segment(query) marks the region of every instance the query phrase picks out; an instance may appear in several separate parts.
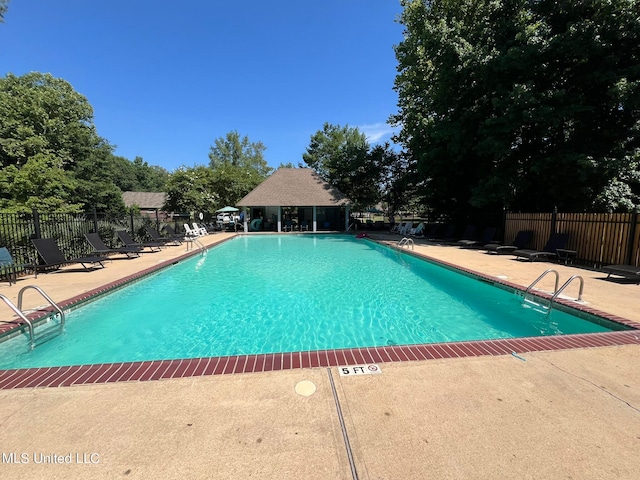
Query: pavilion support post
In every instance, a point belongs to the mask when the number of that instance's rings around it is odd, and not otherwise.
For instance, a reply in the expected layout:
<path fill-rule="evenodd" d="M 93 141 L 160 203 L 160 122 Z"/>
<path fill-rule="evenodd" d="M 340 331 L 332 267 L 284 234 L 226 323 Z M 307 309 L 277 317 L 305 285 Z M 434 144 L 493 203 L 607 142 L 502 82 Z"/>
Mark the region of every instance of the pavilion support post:
<path fill-rule="evenodd" d="M 280 233 L 282 232 L 282 227 L 281 229 L 282 223 L 282 207 L 278 205 L 277 227 L 277 232 Z"/>
<path fill-rule="evenodd" d="M 346 205 L 345 208 L 345 232 L 349 230 L 349 205 Z"/>
<path fill-rule="evenodd" d="M 313 232 L 317 232 L 317 208 L 314 204 L 313 209 Z"/>

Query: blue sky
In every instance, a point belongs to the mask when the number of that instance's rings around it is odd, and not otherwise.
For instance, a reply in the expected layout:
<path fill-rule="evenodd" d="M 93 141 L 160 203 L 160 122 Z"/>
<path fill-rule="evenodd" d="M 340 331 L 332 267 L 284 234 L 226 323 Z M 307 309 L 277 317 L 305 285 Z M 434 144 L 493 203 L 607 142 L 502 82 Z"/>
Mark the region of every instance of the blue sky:
<path fill-rule="evenodd" d="M 171 171 L 177 167 L 208 164 L 208 152 L 215 140 L 234 130 L 266 145 L 265 157 L 271 166 L 300 162 L 312 136 L 326 122 L 360 128 L 373 144 L 390 139 L 389 116 L 397 111 L 397 94 L 392 90 L 397 64 L 393 49 L 402 39 L 402 26 L 395 21 L 402 9 L 398 0 L 273 0 L 269 1 L 185 0 L 178 2 L 142 0 L 10 0 L 4 24 L 0 24 L 0 75 L 21 75 L 32 71 L 47 72 L 69 82 L 94 107 L 94 121 L 99 135 L 117 147 L 115 153 L 130 159 L 140 156 L 151 165 L 159 165 Z"/>

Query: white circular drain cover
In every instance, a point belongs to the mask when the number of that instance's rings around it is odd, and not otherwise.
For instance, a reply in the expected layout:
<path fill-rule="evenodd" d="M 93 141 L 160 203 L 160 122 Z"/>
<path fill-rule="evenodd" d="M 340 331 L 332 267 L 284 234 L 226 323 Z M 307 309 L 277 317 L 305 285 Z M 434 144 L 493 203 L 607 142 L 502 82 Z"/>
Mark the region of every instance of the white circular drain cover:
<path fill-rule="evenodd" d="M 309 396 L 313 395 L 316 391 L 316 385 L 310 381 L 305 380 L 296 384 L 295 389 L 296 393 L 302 396 Z"/>

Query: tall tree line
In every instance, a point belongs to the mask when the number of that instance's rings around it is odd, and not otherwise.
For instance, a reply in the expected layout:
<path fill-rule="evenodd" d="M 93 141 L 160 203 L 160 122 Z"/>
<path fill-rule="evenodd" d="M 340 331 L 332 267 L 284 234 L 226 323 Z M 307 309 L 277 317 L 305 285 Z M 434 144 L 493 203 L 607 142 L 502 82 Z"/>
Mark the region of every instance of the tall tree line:
<path fill-rule="evenodd" d="M 405 28 L 404 39 L 396 48 L 398 67 L 395 88 L 399 96 L 399 111 L 389 121 L 402 127 L 397 139 L 416 164 L 424 202 L 438 211 L 461 216 L 472 210 L 550 211 L 554 207 L 567 211 L 626 211 L 640 205 L 640 9 L 636 0 L 402 0 L 403 12 L 399 20 Z"/>
<path fill-rule="evenodd" d="M 51 212 L 79 212 L 92 209 L 117 215 L 125 211 L 121 193 L 127 190 L 152 191 L 163 190 L 169 174 L 162 167 L 151 166 L 140 157 L 131 161 L 113 154 L 114 147 L 106 140 L 99 136 L 93 123 L 93 109 L 86 98 L 74 90 L 68 82 L 48 74 L 33 72 L 22 76 L 8 75 L 0 80 L 0 211 L 26 212 L 35 209 Z"/>

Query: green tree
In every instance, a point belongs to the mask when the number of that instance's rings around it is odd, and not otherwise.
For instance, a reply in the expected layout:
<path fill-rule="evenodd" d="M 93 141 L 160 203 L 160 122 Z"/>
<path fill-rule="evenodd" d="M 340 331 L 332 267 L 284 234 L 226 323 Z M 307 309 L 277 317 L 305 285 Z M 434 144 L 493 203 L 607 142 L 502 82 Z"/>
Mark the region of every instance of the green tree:
<path fill-rule="evenodd" d="M 313 169 L 325 180 L 346 195 L 353 203 L 353 209 L 362 209 L 372 206 L 382 199 L 384 185 L 388 171 L 397 158 L 390 149 L 388 145 L 371 148 L 364 134 L 356 127 L 342 126 L 325 123 L 323 129 L 312 135 L 309 146 L 303 155 L 303 159 L 308 166 Z"/>
<path fill-rule="evenodd" d="M 8 8 L 9 0 L 0 0 L 0 23 L 4 23 L 4 17 Z"/>
<path fill-rule="evenodd" d="M 241 137 L 237 131 L 228 132 L 225 137 L 216 139 L 209 152 L 210 164 L 212 175 L 212 189 L 218 194 L 220 206 L 234 205 L 243 197 L 263 181 L 273 170 L 267 163 L 264 157 L 265 146 L 260 142 L 251 142 L 247 136 Z"/>
<path fill-rule="evenodd" d="M 78 203 L 73 203 L 74 194 L 77 187 L 75 180 L 62 169 L 59 158 L 52 154 L 38 153 L 27 160 L 26 164 L 19 168 L 14 164 L 0 170 L 0 184 L 4 196 L 0 201 L 0 209 L 5 211 L 20 212 L 29 212 L 33 209 L 50 212 L 76 213 L 82 211 L 82 205 Z"/>
<path fill-rule="evenodd" d="M 220 196 L 212 189 L 213 181 L 213 173 L 211 169 L 204 166 L 197 166 L 193 167 L 181 167 L 176 170 L 170 175 L 166 185 L 166 191 L 167 195 L 164 209 L 171 212 L 181 213 L 202 212 L 211 212 L 215 210 L 220 201 Z"/>
<path fill-rule="evenodd" d="M 51 208 L 62 211 L 96 208 L 114 213 L 123 210 L 122 198 L 108 178 L 113 158 L 111 145 L 98 135 L 93 124 L 93 110 L 85 97 L 74 91 L 69 83 L 48 74 L 33 72 L 20 77 L 10 74 L 0 80 L 0 171 L 4 179 L 15 178 L 23 180 L 19 188 L 7 189 L 2 192 L 2 204 L 4 209 L 18 209 L 31 208 L 37 204 L 39 208 Z M 39 194 L 40 202 L 35 200 Z"/>
<path fill-rule="evenodd" d="M 474 208 L 499 211 L 502 207 L 531 210 L 549 210 L 555 206 L 567 210 L 627 208 L 638 201 L 637 161 L 640 87 L 640 72 L 637 66 L 640 55 L 640 23 L 637 2 L 625 0 L 592 0 L 570 1 L 482 0 L 402 0 L 403 12 L 400 21 L 405 27 L 405 40 L 395 48 L 399 64 L 395 87 L 399 95 L 399 112 L 390 120 L 403 127 L 397 139 L 417 162 L 417 170 L 428 204 L 439 211 L 459 215 Z M 625 195 L 624 201 L 612 202 L 608 189 Z"/>
<path fill-rule="evenodd" d="M 218 138 L 214 141 L 214 145 L 210 147 L 209 157 L 210 161 L 210 167 L 214 170 L 223 166 L 229 166 L 245 168 L 255 170 L 258 175 L 265 177 L 271 173 L 272 169 L 267 163 L 264 157 L 264 152 L 267 148 L 260 142 L 251 142 L 247 136 L 241 137 L 237 131 L 233 131 L 226 134 L 225 137 Z"/>

